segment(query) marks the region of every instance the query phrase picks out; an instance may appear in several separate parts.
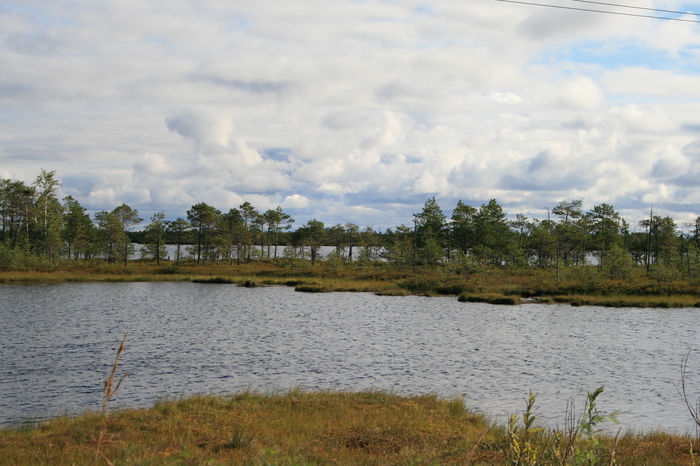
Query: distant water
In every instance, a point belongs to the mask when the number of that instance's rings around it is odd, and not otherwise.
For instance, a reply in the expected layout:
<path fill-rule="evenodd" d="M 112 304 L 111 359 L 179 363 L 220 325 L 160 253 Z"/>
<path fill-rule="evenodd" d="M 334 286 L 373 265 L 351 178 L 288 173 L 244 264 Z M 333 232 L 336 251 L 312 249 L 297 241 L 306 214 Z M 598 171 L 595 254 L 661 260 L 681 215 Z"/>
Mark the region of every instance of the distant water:
<path fill-rule="evenodd" d="M 196 245 L 181 245 L 180 250 L 180 258 L 196 258 Z M 269 252 L 270 257 L 275 257 L 280 258 L 284 257 L 285 245 L 277 245 L 277 253 L 275 256 L 275 246 L 273 245 L 268 248 L 268 246 L 263 247 L 266 257 Z M 320 246 L 318 252 L 318 260 L 325 260 L 329 254 L 333 253 L 337 250 L 335 246 Z M 173 262 L 177 256 L 177 246 L 172 244 L 166 244 L 166 259 Z M 134 249 L 134 253 L 130 255 L 130 259 L 140 259 L 143 245 L 138 243 L 133 243 Z M 352 253 L 354 260 L 360 258 L 361 247 L 355 246 Z M 346 247 L 341 249 L 341 255 L 346 258 L 350 250 Z M 305 257 L 310 259 L 310 253 L 308 247 L 305 250 Z M 252 247 L 258 251 L 262 248 L 258 245 Z"/>
<path fill-rule="evenodd" d="M 694 427 L 678 393 L 681 358 L 691 349 L 688 383 L 694 398 L 700 394 L 700 328 L 697 309 L 620 309 L 558 305 L 501 306 L 459 303 L 455 298 L 381 297 L 365 293 L 307 294 L 286 287 L 246 288 L 229 285 L 181 283 L 87 283 L 79 284 L 0 285 L 0 424 L 11 424 L 58 414 L 100 409 L 102 382 L 108 373 L 124 331 L 130 331 L 120 369 L 132 371 L 111 404 L 115 407 L 147 407 L 161 397 L 205 393 L 229 393 L 248 388 L 260 391 L 285 391 L 293 388 L 355 390 L 382 389 L 402 394 L 433 393 L 464 397 L 468 405 L 504 422 L 506 414 L 522 411 L 529 389 L 539 394 L 538 412 L 546 425 L 562 425 L 567 400 L 573 397 L 579 410 L 584 408 L 585 392 L 606 385 L 599 401 L 600 410 L 620 410 L 621 427 L 641 431 L 660 429 L 691 433 Z"/>

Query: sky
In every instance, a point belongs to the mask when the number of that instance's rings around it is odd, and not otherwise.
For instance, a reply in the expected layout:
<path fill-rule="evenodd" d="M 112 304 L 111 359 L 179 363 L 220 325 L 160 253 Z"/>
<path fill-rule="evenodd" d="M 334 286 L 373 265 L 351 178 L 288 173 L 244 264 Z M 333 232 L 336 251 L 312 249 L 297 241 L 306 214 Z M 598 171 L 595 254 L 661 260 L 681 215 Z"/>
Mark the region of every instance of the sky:
<path fill-rule="evenodd" d="M 695 23 L 576 11 L 486 0 L 306 0 L 302 2 L 222 0 L 0 0 L 0 178 L 32 182 L 43 168 L 62 181 L 60 196 L 71 195 L 92 213 L 128 203 L 146 219 L 162 210 L 172 220 L 197 203 L 204 202 L 225 212 L 247 201 L 261 211 L 280 206 L 301 224 L 315 218 L 329 225 L 350 222 L 380 230 L 408 223 L 433 196 L 448 216 L 459 200 L 477 207 L 495 198 L 508 214 L 542 219 L 560 201 L 582 199 L 584 211 L 602 203 L 612 204 L 633 226 L 650 212 L 671 216 L 680 224 L 700 216 L 700 24 Z M 620 5 L 700 13 L 700 3 L 665 0 L 616 0 Z M 562 0 L 543 0 L 536 3 L 643 14 L 655 13 Z M 691 13 L 669 17 L 700 20 Z"/>

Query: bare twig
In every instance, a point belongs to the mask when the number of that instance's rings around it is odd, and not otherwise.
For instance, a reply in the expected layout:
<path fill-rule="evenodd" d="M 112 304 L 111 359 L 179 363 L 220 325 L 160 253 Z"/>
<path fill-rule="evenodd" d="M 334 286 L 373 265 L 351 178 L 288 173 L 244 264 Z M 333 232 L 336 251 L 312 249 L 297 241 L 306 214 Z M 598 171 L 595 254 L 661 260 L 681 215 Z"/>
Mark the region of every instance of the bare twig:
<path fill-rule="evenodd" d="M 129 372 L 128 369 L 126 372 L 117 383 L 116 387 L 113 388 L 114 380 L 118 365 L 119 358 L 125 347 L 126 339 L 128 335 L 128 331 L 127 331 L 118 349 L 116 357 L 109 377 L 105 380 L 104 385 L 103 396 L 102 415 L 106 414 L 108 402 L 117 391 Z"/>
<path fill-rule="evenodd" d="M 97 443 L 94 460 L 94 464 L 97 465 L 100 456 L 105 459 L 109 466 L 113 466 L 113 463 L 100 451 L 106 432 L 108 425 L 107 409 L 109 400 L 111 399 L 118 390 L 124 380 L 129 373 L 128 369 L 126 372 L 118 381 L 116 387 L 114 385 L 114 380 L 118 366 L 118 362 L 122 352 L 124 351 L 126 339 L 128 335 L 128 331 L 127 331 L 118 349 L 110 375 L 104 382 L 102 412 L 103 420 L 103 424 L 100 430 Z"/>

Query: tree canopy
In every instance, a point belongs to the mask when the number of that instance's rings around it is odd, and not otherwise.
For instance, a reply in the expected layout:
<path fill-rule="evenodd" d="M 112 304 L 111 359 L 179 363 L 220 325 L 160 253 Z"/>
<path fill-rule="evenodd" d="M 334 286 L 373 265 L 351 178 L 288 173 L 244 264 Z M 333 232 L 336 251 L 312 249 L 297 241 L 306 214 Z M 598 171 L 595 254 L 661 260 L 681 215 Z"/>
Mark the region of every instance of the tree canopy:
<path fill-rule="evenodd" d="M 320 246 L 334 246 L 334 260 L 340 263 L 379 261 L 405 268 L 446 266 L 519 267 L 556 268 L 587 265 L 600 267 L 612 278 L 623 278 L 631 267 L 644 267 L 647 272 L 692 278 L 700 271 L 700 219 L 680 227 L 670 216 L 662 217 L 650 210 L 649 217 L 639 222 L 635 231 L 611 204 L 601 203 L 585 211 L 581 199 L 560 200 L 545 219 L 530 219 L 521 213 L 507 214 L 495 198 L 477 207 L 459 200 L 448 217 L 435 197 L 428 198 L 410 222 L 381 232 L 349 222 L 326 226 L 321 220 L 313 219 L 293 229 L 295 220 L 279 206 L 261 212 L 248 201 L 225 212 L 203 202 L 197 203 L 187 210 L 186 217 L 168 221 L 165 211 L 155 212 L 146 226 L 137 230 L 143 221 L 138 211 L 126 204 L 94 213 L 92 218 L 74 197 L 66 196 L 61 202 L 58 198 L 60 183 L 55 173 L 43 170 L 32 184 L 0 178 L 0 265 L 31 261 L 52 264 L 60 260 L 100 260 L 126 264 L 133 255 L 133 240 L 142 241 L 141 259 L 159 263 L 167 258 L 166 244 L 176 245 L 175 262 L 186 258 L 197 263 L 222 261 L 237 262 L 265 259 L 306 258 L 313 264 L 322 259 Z"/>

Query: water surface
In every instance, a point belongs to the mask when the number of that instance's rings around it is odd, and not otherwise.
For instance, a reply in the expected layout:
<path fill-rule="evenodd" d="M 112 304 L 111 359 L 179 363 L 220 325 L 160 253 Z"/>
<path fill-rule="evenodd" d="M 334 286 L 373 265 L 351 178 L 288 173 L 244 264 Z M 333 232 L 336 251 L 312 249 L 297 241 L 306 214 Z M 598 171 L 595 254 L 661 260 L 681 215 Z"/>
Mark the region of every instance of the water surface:
<path fill-rule="evenodd" d="M 692 348 L 700 347 L 696 309 L 621 309 L 529 304 L 516 307 L 457 302 L 456 298 L 381 297 L 365 293 L 307 294 L 286 287 L 246 288 L 229 285 L 181 283 L 86 283 L 50 285 L 0 285 L 0 423 L 6 424 L 58 414 L 100 409 L 102 385 L 125 330 L 130 332 L 120 364 L 131 372 L 113 401 L 112 407 L 148 407 L 161 397 L 205 393 L 229 393 L 245 389 L 282 392 L 294 388 L 355 390 L 382 389 L 404 394 L 431 393 L 464 397 L 468 405 L 502 420 L 509 413 L 522 411 L 529 390 L 539 393 L 538 407 L 544 423 L 561 426 L 567 400 L 573 398 L 582 410 L 586 392 L 605 384 L 599 403 L 601 410 L 622 410 L 619 418 L 624 429 L 692 431 L 693 425 L 678 393 L 681 358 Z M 688 384 L 696 397 L 700 391 L 700 352 L 691 351 Z"/>

